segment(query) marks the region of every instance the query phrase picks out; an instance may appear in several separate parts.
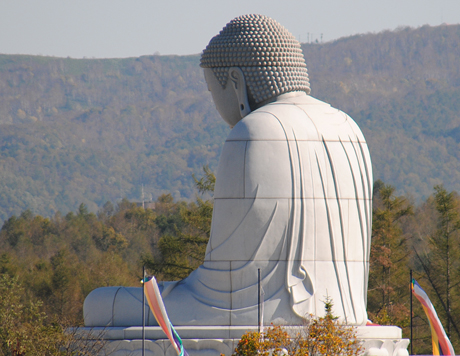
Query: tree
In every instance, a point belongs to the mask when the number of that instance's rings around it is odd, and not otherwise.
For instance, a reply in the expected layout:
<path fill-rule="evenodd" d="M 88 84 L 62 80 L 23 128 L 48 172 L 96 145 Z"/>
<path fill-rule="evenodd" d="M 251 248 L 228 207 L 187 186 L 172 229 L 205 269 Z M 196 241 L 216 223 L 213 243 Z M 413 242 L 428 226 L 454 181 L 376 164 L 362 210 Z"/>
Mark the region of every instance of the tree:
<path fill-rule="evenodd" d="M 216 178 L 214 174 L 210 169 L 208 165 L 204 166 L 203 165 L 204 176 L 199 179 L 197 179 L 194 174 L 193 176 L 196 187 L 201 194 L 208 193 L 213 193 L 214 191 L 215 186 Z"/>
<path fill-rule="evenodd" d="M 69 330 L 70 324 L 63 318 L 54 318 L 50 321 L 42 310 L 43 303 L 39 300 L 34 301 L 27 298 L 23 284 L 17 276 L 11 276 L 7 274 L 0 274 L 0 356 L 29 355 L 58 356 L 68 356 L 83 355 L 94 356 L 98 355 L 104 345 L 104 340 L 98 339 L 89 341 L 79 337 L 76 329 Z"/>
<path fill-rule="evenodd" d="M 407 247 L 407 238 L 403 235 L 400 223 L 403 218 L 413 214 L 413 208 L 406 198 L 394 196 L 395 188 L 390 185 L 386 185 L 381 181 L 377 181 L 374 186 L 374 199 L 373 218 L 368 297 L 368 312 L 375 322 L 382 324 L 397 324 L 402 327 L 407 325 L 409 319 L 408 300 L 404 300 L 407 293 L 407 282 L 409 278 L 409 255 Z"/>
<path fill-rule="evenodd" d="M 156 220 L 159 227 L 163 232 L 157 244 L 159 254 L 157 256 L 145 254 L 142 257 L 142 263 L 153 273 L 160 277 L 160 279 L 173 280 L 183 279 L 203 263 L 207 244 L 210 236 L 213 207 L 213 199 L 205 200 L 197 196 L 196 202 L 187 204 L 175 203 L 170 194 L 159 199 L 159 214 Z M 197 188 L 201 194 L 212 193 L 215 185 L 215 176 L 209 168 L 205 165 L 203 178 L 198 179 L 194 177 Z"/>
<path fill-rule="evenodd" d="M 451 334 L 452 304 L 451 289 L 460 282 L 458 276 L 454 282 L 453 277 L 454 273 L 457 274 L 460 266 L 459 261 L 460 256 L 459 241 L 460 243 L 458 232 L 460 229 L 460 220 L 457 203 L 453 192 L 447 193 L 446 189 L 442 186 L 438 185 L 434 188 L 436 192 L 435 196 L 436 208 L 439 214 L 438 221 L 438 228 L 434 235 L 430 238 L 430 244 L 432 248 L 433 257 L 431 266 L 436 268 L 439 272 L 438 277 L 443 276 L 443 281 L 439 284 L 444 284 L 444 290 L 447 319 L 447 334 L 449 338 Z"/>
<path fill-rule="evenodd" d="M 333 304 L 330 298 L 326 298 L 325 305 L 325 309 L 326 313 L 324 317 L 310 319 L 299 333 L 293 336 L 289 333 L 288 329 L 280 326 L 270 326 L 265 332 L 261 334 L 257 332 L 249 332 L 243 335 L 236 348 L 233 356 L 274 355 L 290 355 L 295 356 L 306 355 L 346 355 L 351 356 L 360 354 L 361 348 L 359 340 L 357 340 L 355 331 L 352 327 L 344 325 L 339 322 L 337 317 L 333 316 L 332 310 Z"/>
<path fill-rule="evenodd" d="M 51 289 L 48 303 L 51 304 L 53 313 L 55 315 L 60 319 L 65 318 L 77 323 L 81 322 L 82 316 L 81 310 L 84 298 L 81 292 L 81 287 L 78 279 L 78 260 L 75 255 L 70 254 L 67 250 L 61 250 L 51 257 L 50 262 L 52 268 L 51 271 L 51 281 L 50 285 Z"/>
<path fill-rule="evenodd" d="M 454 191 L 449 193 L 441 184 L 434 187 L 435 192 L 434 197 L 434 204 L 437 215 L 437 225 L 435 230 L 429 238 L 429 251 L 420 260 L 429 281 L 439 300 L 438 309 L 444 311 L 444 325 L 447 325 L 446 333 L 450 339 L 452 335 L 452 327 L 454 327 L 458 338 L 460 339 L 458 319 L 456 316 L 460 310 L 460 305 L 454 302 L 459 299 L 460 293 L 459 287 L 460 283 L 460 278 L 459 274 L 460 268 L 460 219 L 458 199 Z"/>

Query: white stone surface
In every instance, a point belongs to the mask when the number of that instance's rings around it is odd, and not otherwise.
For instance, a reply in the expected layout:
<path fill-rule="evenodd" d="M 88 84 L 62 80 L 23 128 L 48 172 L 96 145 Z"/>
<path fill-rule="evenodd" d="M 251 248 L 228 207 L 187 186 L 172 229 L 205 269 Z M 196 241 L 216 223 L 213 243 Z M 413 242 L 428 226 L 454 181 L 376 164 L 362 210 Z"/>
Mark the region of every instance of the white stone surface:
<path fill-rule="evenodd" d="M 238 122 L 230 134 L 224 146 L 217 173 L 212 227 L 204 264 L 183 281 L 169 285 L 163 296 L 171 320 L 174 325 L 257 325 L 257 270 L 261 268 L 262 284 L 265 292 L 264 323 L 301 324 L 301 318 L 311 314 L 319 316 L 324 314 L 324 301 L 327 295 L 334 301 L 334 313 L 348 324 L 363 325 L 367 322 L 366 303 L 371 221 L 372 176 L 369 152 L 363 137 L 353 120 L 342 112 L 301 92 L 283 94 L 274 101 L 251 113 Z M 91 293 L 85 302 L 85 325 L 90 326 L 110 326 L 141 325 L 141 289 L 121 288 L 116 290 L 97 290 Z M 149 312 L 148 324 L 157 325 Z M 107 305 L 101 306 L 100 297 L 104 298 Z"/>
<path fill-rule="evenodd" d="M 324 315 L 324 301 L 328 296 L 334 301 L 334 313 L 348 324 L 363 325 L 367 322 L 366 301 L 370 243 L 372 184 L 372 169 L 367 145 L 356 123 L 344 113 L 308 95 L 310 89 L 306 65 L 298 41 L 284 28 L 274 20 L 261 15 L 245 15 L 231 21 L 209 44 L 203 52 L 201 62 L 207 84 L 217 109 L 225 121 L 233 128 L 224 145 L 217 173 L 214 210 L 211 231 L 204 264 L 183 281 L 163 284 L 162 295 L 172 323 L 179 326 L 232 326 L 257 324 L 258 268 L 261 272 L 264 293 L 264 322 L 298 326 L 307 315 Z M 111 287 L 94 291 L 86 298 L 84 305 L 85 326 L 121 326 L 140 325 L 142 320 L 142 289 Z M 146 316 L 148 326 L 157 324 L 148 310 Z"/>
<path fill-rule="evenodd" d="M 366 142 L 356 123 L 344 113 L 308 95 L 310 90 L 306 67 L 298 41 L 275 21 L 260 15 L 247 15 L 232 21 L 210 43 L 203 53 L 201 64 L 204 69 L 205 77 L 218 111 L 232 129 L 224 145 L 217 172 L 211 233 L 203 265 L 180 282 L 163 282 L 160 286 L 168 313 L 190 355 L 231 355 L 242 333 L 256 329 L 258 312 L 258 268 L 261 272 L 261 283 L 264 290 L 264 324 L 288 325 L 295 331 L 306 316 L 324 316 L 324 301 L 328 297 L 334 301 L 333 313 L 348 325 L 355 325 L 368 355 L 407 355 L 407 340 L 401 339 L 401 329 L 394 327 L 366 327 L 367 316 L 366 307 L 370 244 L 372 189 L 372 167 Z M 89 294 L 84 303 L 85 335 L 103 332 L 109 343 L 104 350 L 116 356 L 141 355 L 142 288 L 108 287 L 97 289 Z M 163 356 L 176 354 L 158 326 L 146 327 L 146 355 Z M 157 324 L 147 304 L 145 318 L 147 326 Z M 277 33 L 267 34 L 268 28 L 278 28 Z M 265 44 L 260 48 L 261 38 Z"/>
<path fill-rule="evenodd" d="M 258 329 L 254 326 L 224 327 L 177 327 L 176 330 L 181 337 L 185 348 L 190 355 L 217 356 L 221 354 L 231 355 L 242 335 L 248 331 Z M 408 356 L 407 348 L 409 340 L 401 338 L 401 329 L 394 326 L 361 326 L 356 328 L 357 337 L 362 343 L 364 356 L 378 356 L 382 355 L 395 356 Z M 78 332 L 93 335 L 93 339 L 98 339 L 102 335 L 102 339 L 107 341 L 103 354 L 121 356 L 130 355 L 142 355 L 142 327 L 137 327 L 119 328 L 81 328 Z M 145 331 L 146 339 L 146 355 L 159 356 L 174 355 L 173 350 L 160 327 L 146 327 Z M 288 331 L 295 335 L 301 327 L 290 327 Z"/>
<path fill-rule="evenodd" d="M 277 101 L 266 105 L 245 117 L 234 127 L 225 144 L 218 170 L 211 237 L 206 254 L 204 268 L 199 268 L 191 279 L 205 285 L 206 292 L 202 293 L 199 288 L 187 286 L 187 279 L 170 292 L 165 301 L 168 309 L 175 309 L 167 299 L 178 292 L 182 295 L 190 294 L 205 304 L 212 306 L 207 296 L 212 288 L 213 298 L 223 299 L 230 294 L 229 305 L 219 304 L 221 308 L 231 310 L 230 325 L 248 325 L 257 323 L 257 269 L 261 268 L 266 300 L 264 320 L 269 323 L 275 319 L 283 323 L 291 323 L 308 314 L 323 315 L 325 296 L 329 295 L 334 301 L 336 314 L 348 323 L 358 325 L 366 323 L 366 299 L 371 219 L 372 180 L 370 159 L 365 141 L 351 118 L 328 105 L 299 92 L 280 96 Z M 179 326 L 186 321 L 173 311 L 171 317 Z M 225 262 L 231 262 L 230 269 Z"/>

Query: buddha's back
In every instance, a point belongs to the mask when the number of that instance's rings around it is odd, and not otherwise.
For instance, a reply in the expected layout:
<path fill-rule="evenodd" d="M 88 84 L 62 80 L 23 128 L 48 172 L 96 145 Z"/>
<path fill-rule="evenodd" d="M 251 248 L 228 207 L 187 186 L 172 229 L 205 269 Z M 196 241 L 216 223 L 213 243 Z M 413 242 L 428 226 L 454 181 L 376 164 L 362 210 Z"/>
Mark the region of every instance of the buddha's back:
<path fill-rule="evenodd" d="M 290 299 L 290 309 L 276 314 L 305 316 L 309 314 L 322 315 L 326 296 L 331 297 L 335 305 L 334 312 L 349 323 L 362 324 L 367 321 L 366 299 L 371 220 L 372 179 L 370 159 L 367 146 L 361 132 L 352 119 L 342 112 L 303 93 L 290 93 L 248 115 L 235 126 L 226 141 L 218 167 L 212 228 L 204 265 L 212 273 L 222 273 L 221 283 L 213 284 L 213 289 L 232 293 L 232 309 L 249 307 L 257 302 L 257 269 L 261 269 L 266 300 L 282 298 Z M 287 316 L 285 322 L 296 318 Z"/>
<path fill-rule="evenodd" d="M 320 316 L 324 314 L 324 302 L 328 296 L 334 303 L 333 313 L 349 324 L 361 325 L 367 322 L 366 306 L 371 224 L 372 174 L 368 148 L 360 130 L 351 118 L 342 112 L 309 96 L 310 88 L 306 65 L 298 41 L 284 28 L 274 20 L 261 15 L 244 15 L 229 22 L 218 35 L 213 38 L 203 52 L 201 62 L 207 84 L 217 108 L 223 119 L 233 128 L 224 145 L 217 174 L 211 235 L 203 265 L 182 281 L 161 283 L 162 295 L 173 325 L 210 326 L 256 325 L 258 321 L 258 270 L 264 292 L 264 324 L 301 324 L 308 315 Z M 132 312 L 133 306 L 139 310 L 143 292 L 140 288 L 109 287 L 96 289 L 85 300 L 85 326 L 117 326 L 140 325 L 142 320 Z M 147 324 L 155 325 L 155 320 L 149 315 Z"/>

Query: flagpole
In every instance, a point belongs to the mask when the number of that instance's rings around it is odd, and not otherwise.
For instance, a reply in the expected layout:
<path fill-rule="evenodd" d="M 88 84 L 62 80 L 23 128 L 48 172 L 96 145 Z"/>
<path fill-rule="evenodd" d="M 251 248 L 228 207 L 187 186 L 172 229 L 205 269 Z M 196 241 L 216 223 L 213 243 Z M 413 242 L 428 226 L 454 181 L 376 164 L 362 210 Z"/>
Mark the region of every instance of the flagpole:
<path fill-rule="evenodd" d="M 260 267 L 258 270 L 258 331 L 260 335 L 261 329 L 261 314 L 260 306 L 261 300 L 260 302 L 261 290 L 261 284 L 260 271 Z"/>
<path fill-rule="evenodd" d="M 410 354 L 413 355 L 413 308 L 413 304 L 412 285 L 412 280 L 413 278 L 412 273 L 412 269 L 410 269 Z"/>
<path fill-rule="evenodd" d="M 142 331 L 142 356 L 145 356 L 145 264 L 143 267 L 143 277 L 142 290 L 143 288 L 142 294 L 143 298 L 142 299 L 142 326 L 143 324 Z"/>

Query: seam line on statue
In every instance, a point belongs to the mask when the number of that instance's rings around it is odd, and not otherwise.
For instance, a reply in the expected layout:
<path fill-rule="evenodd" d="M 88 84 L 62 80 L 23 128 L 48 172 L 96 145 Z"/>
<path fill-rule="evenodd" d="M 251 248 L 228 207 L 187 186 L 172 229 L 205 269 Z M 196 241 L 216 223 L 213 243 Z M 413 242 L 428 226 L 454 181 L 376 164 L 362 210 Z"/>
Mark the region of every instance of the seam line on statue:
<path fill-rule="evenodd" d="M 275 262 L 282 261 L 280 262 L 295 261 L 316 262 L 330 262 L 330 260 L 328 259 L 297 259 L 276 259 L 278 260 L 263 259 L 253 260 L 255 259 L 249 261 L 266 262 Z M 208 261 L 208 263 L 217 262 L 221 263 L 224 262 L 248 262 L 248 260 L 241 260 L 233 259 L 231 260 L 224 260 L 212 261 Z M 361 259 L 348 259 L 346 260 L 338 259 L 334 261 L 341 262 L 352 262 L 359 263 L 359 264 L 363 262 Z M 365 262 L 369 262 L 371 260 L 364 260 L 364 263 Z"/>
<path fill-rule="evenodd" d="M 331 198 L 325 197 L 302 197 L 304 198 L 296 197 L 289 197 L 291 198 L 283 197 L 263 197 L 255 196 L 253 197 L 224 197 L 222 198 L 214 197 L 214 200 L 233 200 L 237 199 L 239 200 L 244 199 L 248 200 L 261 199 L 280 199 L 280 200 L 284 199 L 293 200 L 291 199 L 304 200 L 321 200 L 328 199 L 337 200 L 337 197 L 329 197 Z M 364 201 L 372 201 L 372 198 L 350 198 L 340 197 L 340 200 L 343 201 L 347 200 L 348 201 L 356 201 L 356 199 Z"/>
<path fill-rule="evenodd" d="M 246 186 L 245 188 L 246 180 L 246 159 L 247 151 L 248 141 L 245 142 L 244 154 L 243 171 L 243 196 L 245 196 Z"/>
<path fill-rule="evenodd" d="M 112 306 L 112 317 L 111 321 L 112 323 L 112 327 L 115 326 L 114 323 L 115 310 L 115 306 L 116 298 L 118 293 L 122 287 L 119 287 L 116 292 L 113 299 Z"/>
<path fill-rule="evenodd" d="M 254 141 L 271 141 L 286 142 L 286 139 L 265 139 L 245 138 L 238 139 L 236 138 L 230 138 L 232 139 L 227 139 L 226 142 L 238 142 L 245 141 L 243 142 Z M 324 141 L 317 139 L 319 140 L 313 139 L 296 139 L 298 140 L 288 138 L 287 141 L 291 141 L 296 142 L 294 141 L 301 142 L 316 142 L 321 143 Z M 326 140 L 325 142 L 331 143 L 334 142 L 341 143 L 340 139 L 335 141 L 335 139 L 333 140 Z M 367 143 L 357 140 L 355 141 L 347 141 L 350 142 L 355 143 L 366 144 L 367 146 Z"/>

